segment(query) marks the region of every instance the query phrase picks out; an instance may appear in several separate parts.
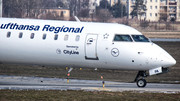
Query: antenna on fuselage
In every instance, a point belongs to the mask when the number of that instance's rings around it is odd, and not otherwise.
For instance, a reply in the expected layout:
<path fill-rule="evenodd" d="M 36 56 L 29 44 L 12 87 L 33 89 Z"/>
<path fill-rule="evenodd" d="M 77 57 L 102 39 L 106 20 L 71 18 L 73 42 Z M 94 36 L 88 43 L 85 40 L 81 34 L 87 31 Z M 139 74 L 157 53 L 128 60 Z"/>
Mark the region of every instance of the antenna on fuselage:
<path fill-rule="evenodd" d="M 75 18 L 77 22 L 82 22 L 77 18 L 79 17 L 75 16 L 73 17 Z"/>

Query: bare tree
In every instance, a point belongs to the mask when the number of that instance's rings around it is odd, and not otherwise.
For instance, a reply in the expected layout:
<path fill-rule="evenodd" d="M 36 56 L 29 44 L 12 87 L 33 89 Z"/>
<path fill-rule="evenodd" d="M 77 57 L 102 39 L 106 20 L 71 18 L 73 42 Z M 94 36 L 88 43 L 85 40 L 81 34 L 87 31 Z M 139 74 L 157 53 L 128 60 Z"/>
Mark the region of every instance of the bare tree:
<path fill-rule="evenodd" d="M 41 19 L 54 20 L 64 20 L 64 17 L 60 15 L 56 12 L 49 12 L 44 15 L 41 15 L 40 19 L 41 17 Z"/>
<path fill-rule="evenodd" d="M 140 16 L 140 17 L 144 14 L 145 14 L 146 9 L 147 11 L 145 3 L 143 3 L 147 1 L 141 0 L 136 0 L 135 3 L 136 4 L 132 6 L 133 8 L 133 9 L 130 15 L 132 15 L 132 19 L 134 16 L 137 16 L 137 19 L 139 14 Z"/>
<path fill-rule="evenodd" d="M 64 7 L 69 9 L 70 8 L 70 4 L 71 0 L 60 0 L 63 1 Z"/>
<path fill-rule="evenodd" d="M 5 16 L 10 17 L 18 17 L 16 18 L 21 17 L 25 14 L 23 13 L 26 12 L 28 18 L 31 12 L 32 14 L 31 10 L 32 12 L 32 9 L 37 8 L 38 4 L 38 1 L 36 0 L 3 0 L 3 11 L 5 15 Z"/>
<path fill-rule="evenodd" d="M 56 7 L 65 7 L 65 5 L 62 0 L 55 0 Z"/>
<path fill-rule="evenodd" d="M 52 7 L 50 8 L 55 7 L 56 7 L 55 1 L 53 0 L 42 0 L 42 4 L 41 5 L 45 8 L 47 8 Z"/>
<path fill-rule="evenodd" d="M 71 16 L 76 15 L 76 2 L 78 1 L 74 0 L 70 0 L 69 3 L 70 1 L 69 5 L 70 13 Z"/>
<path fill-rule="evenodd" d="M 89 0 L 83 0 L 82 3 L 81 7 L 85 9 L 88 9 L 89 7 Z"/>
<path fill-rule="evenodd" d="M 160 18 L 158 19 L 165 21 L 167 21 L 168 15 L 166 13 L 162 13 L 161 15 L 160 13 Z"/>
<path fill-rule="evenodd" d="M 27 17 L 34 17 L 33 15 L 34 15 L 33 9 L 37 8 L 35 9 L 37 9 L 38 4 L 36 0 L 21 0 L 23 1 L 19 4 L 22 4 L 22 7 L 26 10 L 27 14 Z M 30 15 L 31 15 L 32 16 L 30 16 Z"/>
<path fill-rule="evenodd" d="M 107 22 L 111 17 L 111 12 L 110 14 L 109 10 L 103 9 L 99 9 L 101 10 L 97 10 L 97 14 L 96 15 L 98 23 L 99 22 Z"/>
<path fill-rule="evenodd" d="M 89 17 L 89 9 L 82 9 L 78 14 L 79 17 L 83 17 L 84 20 L 85 17 Z"/>
<path fill-rule="evenodd" d="M 144 28 L 144 29 L 149 26 L 149 21 L 143 20 L 145 21 L 141 21 L 140 23 L 140 27 Z"/>
<path fill-rule="evenodd" d="M 21 16 L 18 16 L 22 14 L 17 14 L 17 11 L 19 13 L 20 11 L 18 3 L 16 0 L 3 0 L 3 16 L 6 17 L 19 17 Z"/>
<path fill-rule="evenodd" d="M 70 10 L 70 14 L 71 16 L 78 15 L 78 13 L 82 11 L 81 9 L 89 9 L 89 0 L 68 0 L 69 4 L 68 3 L 68 7 Z"/>

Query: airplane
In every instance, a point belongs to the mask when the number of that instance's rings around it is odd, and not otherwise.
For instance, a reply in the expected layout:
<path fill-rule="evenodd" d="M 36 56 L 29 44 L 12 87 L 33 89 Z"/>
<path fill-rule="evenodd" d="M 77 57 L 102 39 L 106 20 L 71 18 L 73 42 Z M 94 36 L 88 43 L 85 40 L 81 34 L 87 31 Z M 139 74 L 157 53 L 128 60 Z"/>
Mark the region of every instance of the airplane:
<path fill-rule="evenodd" d="M 163 49 L 144 36 L 144 35 L 135 29 L 131 27 L 125 25 L 114 23 L 103 23 L 91 22 L 69 21 L 60 21 L 46 20 L 30 19 L 4 18 L 0 18 L 0 64 L 15 64 L 28 65 L 49 66 L 70 67 L 71 69 L 76 68 L 113 69 L 120 70 L 124 70 L 139 71 L 134 81 L 138 87 L 145 87 L 147 83 L 145 77 L 158 74 L 167 73 L 170 67 L 176 64 L 176 60 L 168 53 Z M 146 73 L 147 70 L 150 73 Z"/>

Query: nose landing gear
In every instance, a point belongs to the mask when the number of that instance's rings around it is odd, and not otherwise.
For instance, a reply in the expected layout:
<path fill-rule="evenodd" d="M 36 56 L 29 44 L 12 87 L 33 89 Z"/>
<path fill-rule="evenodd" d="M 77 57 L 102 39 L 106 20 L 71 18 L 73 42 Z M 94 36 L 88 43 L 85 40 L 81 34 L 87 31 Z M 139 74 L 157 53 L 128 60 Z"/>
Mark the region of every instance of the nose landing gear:
<path fill-rule="evenodd" d="M 146 71 L 139 71 L 134 81 L 135 82 L 137 82 L 137 86 L 140 87 L 145 87 L 147 83 L 145 79 L 143 78 L 148 76 L 146 73 Z M 140 79 L 138 78 L 143 77 Z M 138 79 L 139 79 L 139 80 L 138 81 Z"/>
<path fill-rule="evenodd" d="M 139 79 L 137 82 L 137 86 L 140 87 L 145 87 L 147 83 L 145 79 Z"/>

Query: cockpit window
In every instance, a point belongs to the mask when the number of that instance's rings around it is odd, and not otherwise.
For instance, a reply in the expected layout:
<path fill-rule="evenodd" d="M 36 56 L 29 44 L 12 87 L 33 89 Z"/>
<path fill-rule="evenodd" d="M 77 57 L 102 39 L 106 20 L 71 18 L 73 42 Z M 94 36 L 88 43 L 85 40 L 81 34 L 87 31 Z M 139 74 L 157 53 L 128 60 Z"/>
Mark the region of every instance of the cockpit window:
<path fill-rule="evenodd" d="M 114 40 L 115 41 L 121 41 L 132 42 L 132 40 L 130 36 L 128 35 L 115 35 Z"/>
<path fill-rule="evenodd" d="M 132 39 L 133 38 L 135 42 L 149 42 L 148 38 L 147 38 L 143 35 L 132 35 Z"/>

